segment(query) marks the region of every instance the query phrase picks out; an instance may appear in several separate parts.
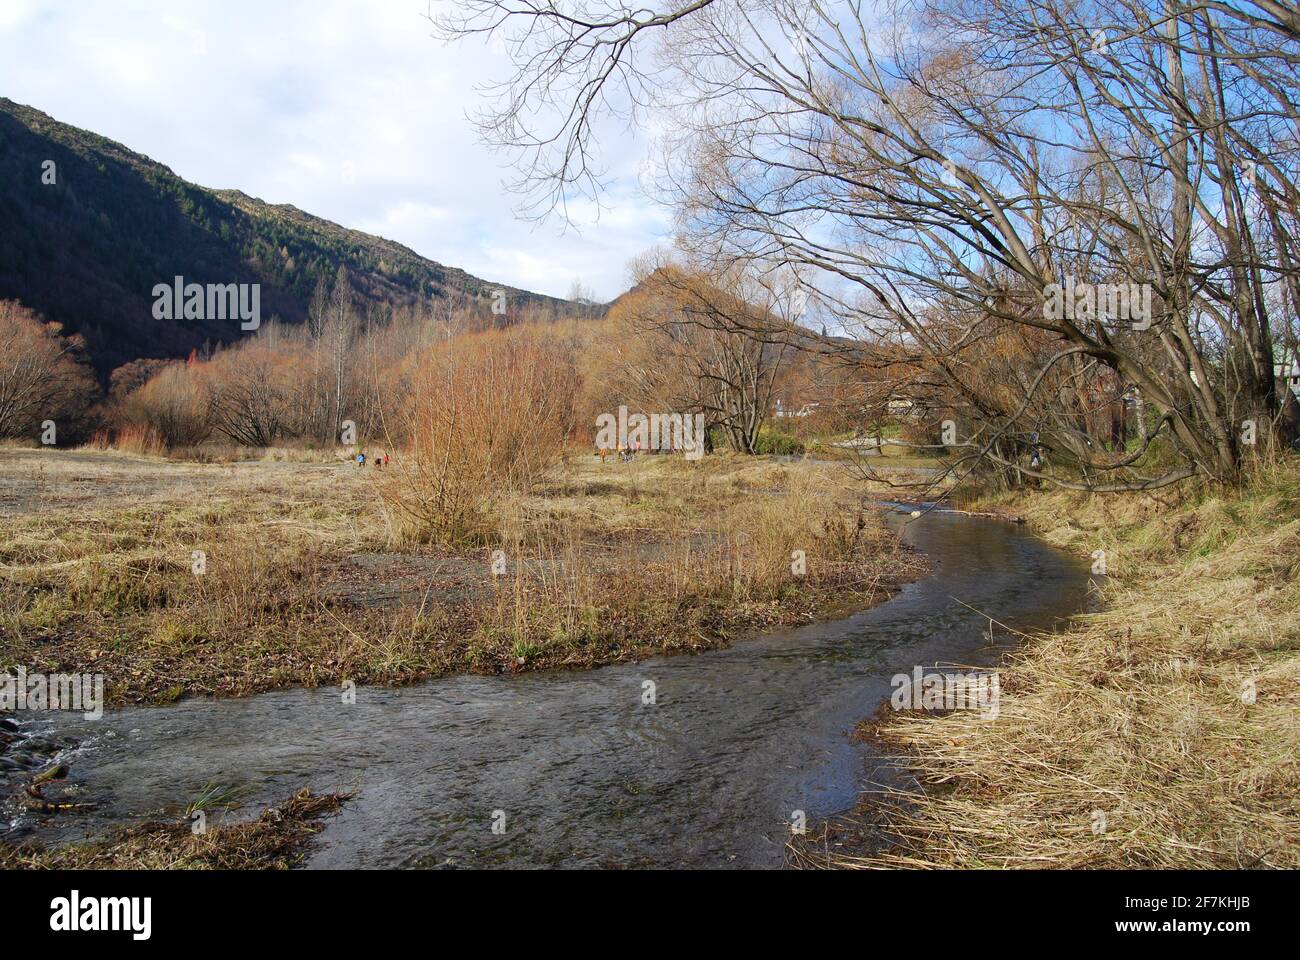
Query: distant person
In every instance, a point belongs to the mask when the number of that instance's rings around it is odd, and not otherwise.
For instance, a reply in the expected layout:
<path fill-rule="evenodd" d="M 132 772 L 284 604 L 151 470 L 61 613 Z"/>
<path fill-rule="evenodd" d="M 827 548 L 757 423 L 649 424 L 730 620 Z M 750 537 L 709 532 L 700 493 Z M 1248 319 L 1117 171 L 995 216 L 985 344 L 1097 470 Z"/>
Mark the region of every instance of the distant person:
<path fill-rule="evenodd" d="M 366 463 L 366 455 L 363 453 L 359 453 L 356 458 L 359 467 L 364 468 Z"/>

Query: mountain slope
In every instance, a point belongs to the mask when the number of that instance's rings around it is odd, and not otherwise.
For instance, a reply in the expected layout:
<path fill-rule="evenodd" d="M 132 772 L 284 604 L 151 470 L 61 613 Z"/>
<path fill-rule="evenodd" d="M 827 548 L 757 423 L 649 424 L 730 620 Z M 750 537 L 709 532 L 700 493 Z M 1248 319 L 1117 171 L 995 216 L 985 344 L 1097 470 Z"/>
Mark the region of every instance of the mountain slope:
<path fill-rule="evenodd" d="M 182 275 L 188 283 L 261 283 L 261 317 L 302 322 L 320 275 L 331 279 L 344 264 L 360 297 L 402 306 L 423 298 L 467 302 L 487 313 L 493 291 L 503 289 L 512 308 L 539 307 L 567 315 L 574 307 L 563 301 L 487 282 L 459 270 L 430 261 L 396 243 L 338 226 L 286 205 L 274 206 L 232 190 L 212 190 L 186 182 L 165 166 L 98 135 L 56 121 L 37 110 L 0 98 L 0 299 L 16 299 L 87 339 L 87 350 L 101 374 L 139 357 L 180 357 L 207 341 L 230 341 L 241 335 L 238 322 L 226 320 L 158 320 L 153 317 L 153 287 Z M 47 161 L 54 161 L 54 183 L 50 184 Z"/>

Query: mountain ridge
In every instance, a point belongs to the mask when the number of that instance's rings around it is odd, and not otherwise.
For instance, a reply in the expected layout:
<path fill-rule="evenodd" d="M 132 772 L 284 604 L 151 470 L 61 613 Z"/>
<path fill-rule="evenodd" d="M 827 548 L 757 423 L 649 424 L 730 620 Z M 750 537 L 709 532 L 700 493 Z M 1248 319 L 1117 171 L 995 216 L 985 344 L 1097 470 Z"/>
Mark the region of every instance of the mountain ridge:
<path fill-rule="evenodd" d="M 290 204 L 271 204 L 235 188 L 211 189 L 185 180 L 164 164 L 97 133 L 63 123 L 34 108 L 0 97 L 0 299 L 16 299 L 86 340 L 86 352 L 102 377 L 131 360 L 180 357 L 211 342 L 232 342 L 242 335 L 238 325 L 220 321 L 159 320 L 152 313 L 152 289 L 181 275 L 188 283 L 260 283 L 263 321 L 275 316 L 289 323 L 302 323 L 319 279 L 331 282 L 339 267 L 345 266 L 360 301 L 400 308 L 423 302 L 451 302 L 490 321 L 493 292 L 504 291 L 513 318 L 526 309 L 561 316 L 579 313 L 581 305 L 487 280 L 428 259 L 398 242 L 340 225 Z"/>

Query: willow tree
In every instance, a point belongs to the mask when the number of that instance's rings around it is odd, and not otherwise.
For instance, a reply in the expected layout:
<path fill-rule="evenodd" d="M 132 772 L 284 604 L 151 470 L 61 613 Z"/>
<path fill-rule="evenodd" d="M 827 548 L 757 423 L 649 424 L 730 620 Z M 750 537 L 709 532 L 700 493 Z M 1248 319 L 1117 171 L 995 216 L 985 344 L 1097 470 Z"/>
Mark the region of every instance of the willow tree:
<path fill-rule="evenodd" d="M 970 456 L 1065 485 L 1104 490 L 1148 489 L 1200 474 L 1227 483 L 1238 479 L 1253 442 L 1279 443 L 1283 403 L 1273 375 L 1278 348 L 1295 346 L 1299 296 L 1296 104 L 1300 25 L 1296 4 L 1269 0 L 1228 5 L 1157 0 L 923 0 L 894 7 L 810 0 L 695 0 L 658 9 L 630 8 L 614 0 L 469 0 L 438 22 L 450 37 L 500 33 L 515 65 L 479 118 L 486 137 L 517 152 L 519 187 L 536 213 L 559 209 L 601 191 L 600 142 L 618 124 L 656 114 L 662 130 L 658 182 L 699 262 L 794 270 L 808 289 L 863 341 L 919 364 L 972 414 L 960 440 Z M 1140 402 L 1143 428 L 1135 448 L 1107 449 L 1088 433 L 1097 407 Z M 994 385 L 970 373 L 991 347 L 1020 338 L 1023 358 Z M 1030 445 L 1048 455 L 1025 462 L 1013 453 Z M 1061 290 L 1088 292 L 1063 304 Z"/>
<path fill-rule="evenodd" d="M 23 438 L 34 440 L 42 434 L 41 423 L 52 421 L 66 432 L 70 421 L 80 417 L 96 394 L 96 387 L 89 368 L 84 361 L 84 341 L 79 337 L 64 337 L 60 324 L 44 322 L 37 314 L 15 301 L 0 301 L 0 438 Z"/>
<path fill-rule="evenodd" d="M 708 275 L 671 259 L 650 255 L 635 267 L 635 288 L 617 302 L 609 313 L 614 335 L 600 363 L 607 379 L 615 380 L 605 395 L 621 397 L 645 411 L 702 414 L 707 429 L 722 434 L 737 452 L 757 453 L 760 432 L 771 408 L 776 381 L 791 352 L 794 329 L 788 319 L 788 301 L 782 290 L 735 272 Z"/>

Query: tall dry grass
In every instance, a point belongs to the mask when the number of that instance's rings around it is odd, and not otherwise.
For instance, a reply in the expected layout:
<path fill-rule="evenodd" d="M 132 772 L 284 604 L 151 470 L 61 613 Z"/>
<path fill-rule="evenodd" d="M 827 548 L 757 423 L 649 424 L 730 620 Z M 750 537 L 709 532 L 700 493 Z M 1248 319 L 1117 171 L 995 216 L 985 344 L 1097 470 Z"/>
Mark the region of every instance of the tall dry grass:
<path fill-rule="evenodd" d="M 834 610 L 866 606 L 884 597 L 897 583 L 920 572 L 921 566 L 848 486 L 848 472 L 788 467 L 748 457 L 722 456 L 699 462 L 664 456 L 617 464 L 577 466 L 526 498 L 515 497 L 502 504 L 495 546 L 506 572 L 493 581 L 494 606 L 484 628 L 510 643 L 519 665 L 543 661 L 580 663 L 594 648 L 648 632 L 662 637 L 666 646 L 700 649 L 734 630 L 817 618 Z"/>
<path fill-rule="evenodd" d="M 550 667 L 586 667 L 667 652 L 708 650 L 770 625 L 803 622 L 880 599 L 913 568 L 874 516 L 857 526 L 858 498 L 845 489 L 848 471 L 722 455 L 696 463 L 662 456 L 626 464 L 571 457 L 529 490 L 504 497 L 491 510 L 497 532 L 486 543 L 393 548 L 377 488 L 390 474 L 336 464 L 291 463 L 191 464 L 106 453 L 30 451 L 0 458 L 0 499 L 0 631 L 7 656 L 33 670 L 105 673 L 110 703 L 169 701 L 184 694 L 231 696 L 299 684 L 400 684 L 457 672 L 489 673 Z M 807 576 L 795 576 L 788 553 L 806 550 Z M 503 574 L 490 572 L 495 549 L 507 559 Z M 195 550 L 206 558 L 201 574 L 193 569 Z"/>
<path fill-rule="evenodd" d="M 885 852 L 839 859 L 838 866 L 952 867 L 1243 868 L 1300 866 L 1300 592 L 1300 472 L 1293 461 L 1261 471 L 1242 493 L 1211 491 L 1121 500 L 1044 492 L 1014 504 L 1049 540 L 1087 555 L 1104 549 L 1108 572 L 1099 612 L 1087 614 L 1062 633 L 1035 637 L 1003 670 L 1000 714 L 993 722 L 963 711 L 941 716 L 905 715 L 880 727 L 884 740 L 903 752 L 925 793 L 875 795 L 866 805 L 883 824 Z"/>
<path fill-rule="evenodd" d="M 85 446 L 91 449 L 104 451 L 115 450 L 120 452 L 144 456 L 164 456 L 169 448 L 166 439 L 150 426 L 143 424 L 128 424 L 115 430 L 102 429 L 94 432 Z"/>

